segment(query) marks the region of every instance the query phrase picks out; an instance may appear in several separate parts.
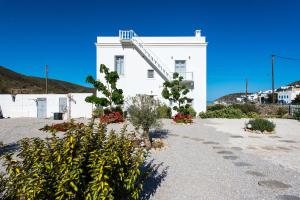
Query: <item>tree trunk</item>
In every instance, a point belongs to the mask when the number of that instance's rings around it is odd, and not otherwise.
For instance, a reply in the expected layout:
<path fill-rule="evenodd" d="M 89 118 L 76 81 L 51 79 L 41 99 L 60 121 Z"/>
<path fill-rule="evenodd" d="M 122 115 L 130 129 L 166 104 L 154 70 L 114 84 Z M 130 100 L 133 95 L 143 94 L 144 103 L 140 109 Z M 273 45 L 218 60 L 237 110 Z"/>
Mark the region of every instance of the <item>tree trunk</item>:
<path fill-rule="evenodd" d="M 149 133 L 149 129 L 144 129 L 143 132 L 143 137 L 146 148 L 151 148 L 152 145 L 150 140 Z"/>

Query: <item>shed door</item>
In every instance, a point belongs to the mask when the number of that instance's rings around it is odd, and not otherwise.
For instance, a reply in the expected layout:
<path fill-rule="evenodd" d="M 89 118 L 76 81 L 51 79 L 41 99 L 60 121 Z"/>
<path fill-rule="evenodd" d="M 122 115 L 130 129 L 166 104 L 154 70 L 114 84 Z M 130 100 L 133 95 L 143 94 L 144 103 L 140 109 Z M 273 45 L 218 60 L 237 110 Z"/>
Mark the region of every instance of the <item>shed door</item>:
<path fill-rule="evenodd" d="M 37 118 L 47 118 L 47 99 L 45 98 L 37 98 Z"/>
<path fill-rule="evenodd" d="M 67 111 L 67 98 L 65 97 L 60 97 L 59 100 L 59 112 L 62 113 L 66 113 Z"/>

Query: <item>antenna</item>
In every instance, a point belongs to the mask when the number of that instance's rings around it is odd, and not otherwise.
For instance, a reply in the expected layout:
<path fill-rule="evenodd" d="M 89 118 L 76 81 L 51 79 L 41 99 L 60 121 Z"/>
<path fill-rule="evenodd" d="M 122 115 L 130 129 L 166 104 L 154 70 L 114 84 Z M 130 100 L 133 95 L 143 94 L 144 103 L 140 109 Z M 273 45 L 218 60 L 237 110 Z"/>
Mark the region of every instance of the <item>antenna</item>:
<path fill-rule="evenodd" d="M 46 63 L 45 70 L 45 86 L 46 90 L 45 93 L 48 94 L 48 66 Z"/>

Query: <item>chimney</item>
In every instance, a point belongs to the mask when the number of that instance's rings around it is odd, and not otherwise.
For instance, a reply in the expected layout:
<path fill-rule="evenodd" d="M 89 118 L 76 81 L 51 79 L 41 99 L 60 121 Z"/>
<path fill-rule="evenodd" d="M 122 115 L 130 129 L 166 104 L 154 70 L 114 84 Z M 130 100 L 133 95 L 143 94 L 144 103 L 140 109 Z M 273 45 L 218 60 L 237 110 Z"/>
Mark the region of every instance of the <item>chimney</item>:
<path fill-rule="evenodd" d="M 195 37 L 200 38 L 201 36 L 201 30 L 195 30 Z"/>

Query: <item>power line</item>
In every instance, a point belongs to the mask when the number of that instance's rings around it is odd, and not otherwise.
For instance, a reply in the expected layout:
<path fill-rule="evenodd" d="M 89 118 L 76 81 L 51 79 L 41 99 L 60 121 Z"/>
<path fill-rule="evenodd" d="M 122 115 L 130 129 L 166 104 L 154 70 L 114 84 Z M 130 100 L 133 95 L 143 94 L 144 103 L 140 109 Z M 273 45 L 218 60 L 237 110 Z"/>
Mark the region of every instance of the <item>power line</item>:
<path fill-rule="evenodd" d="M 277 55 L 273 55 L 275 56 L 282 59 L 289 60 L 300 61 L 300 58 L 286 57 Z"/>

